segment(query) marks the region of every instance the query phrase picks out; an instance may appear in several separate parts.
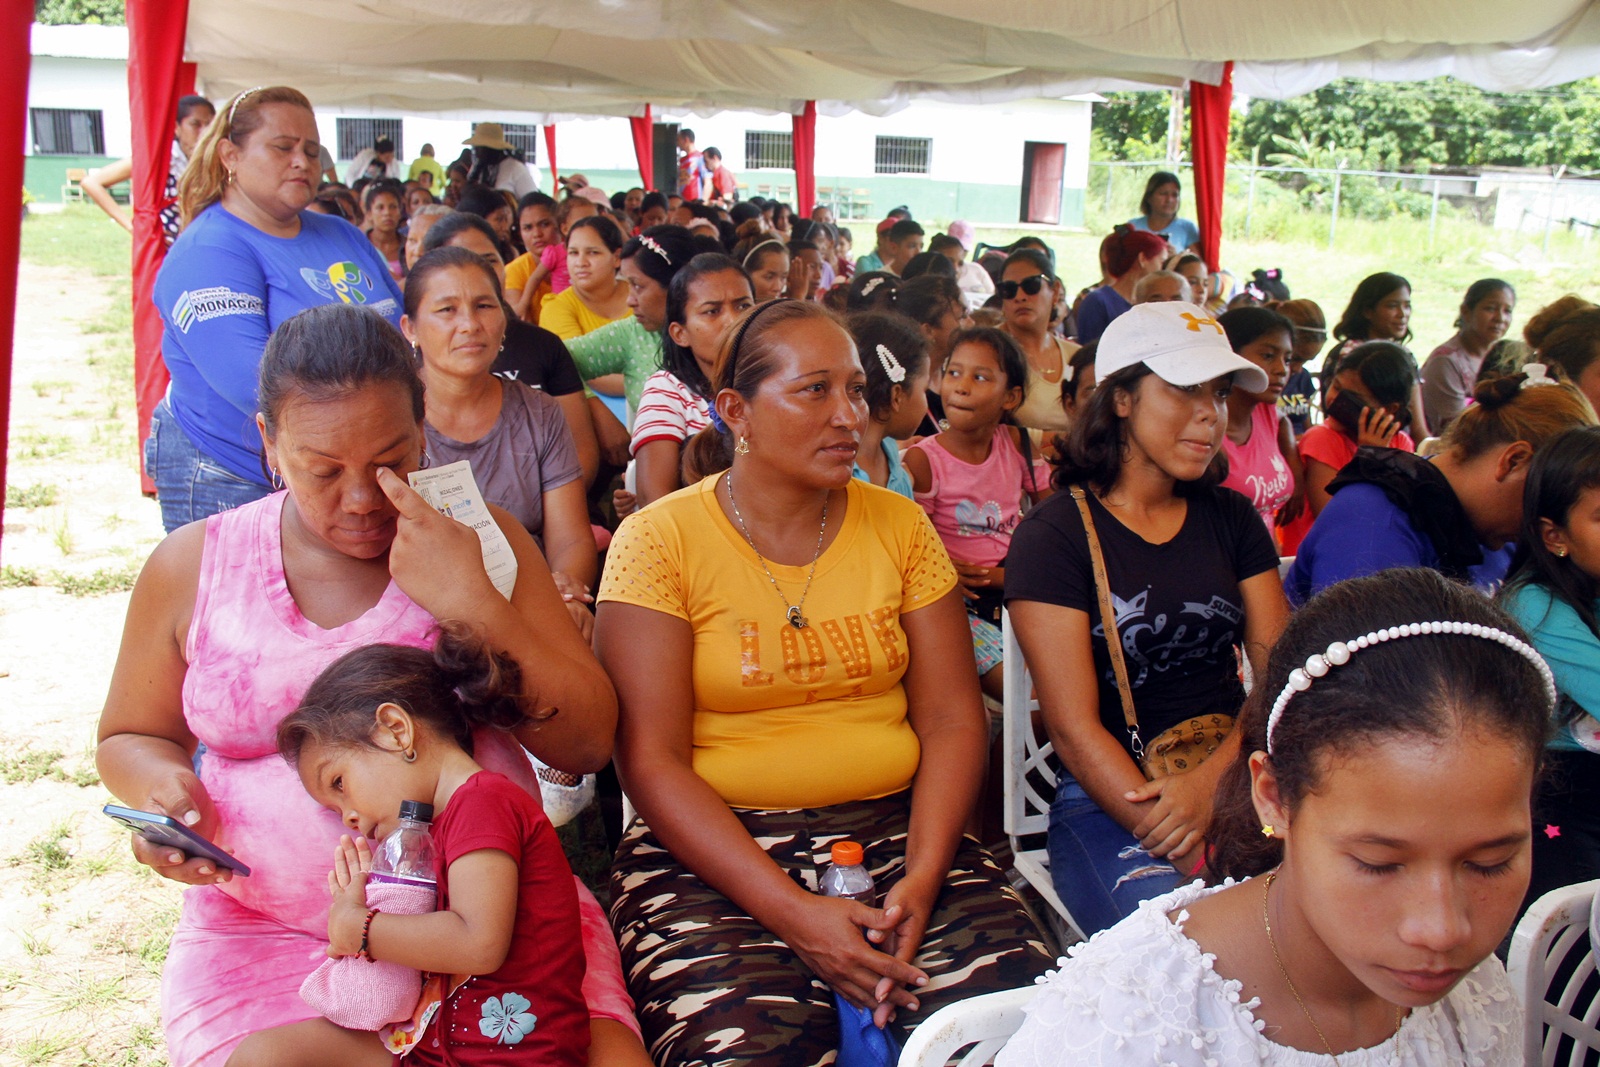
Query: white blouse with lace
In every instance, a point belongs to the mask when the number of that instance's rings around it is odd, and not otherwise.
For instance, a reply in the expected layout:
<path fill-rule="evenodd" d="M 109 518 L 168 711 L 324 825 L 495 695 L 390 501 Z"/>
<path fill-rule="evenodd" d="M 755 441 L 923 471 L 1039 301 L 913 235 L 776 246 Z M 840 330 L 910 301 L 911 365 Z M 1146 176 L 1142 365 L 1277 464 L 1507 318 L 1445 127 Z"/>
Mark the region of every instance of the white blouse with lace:
<path fill-rule="evenodd" d="M 1262 1031 L 1266 1025 L 1252 1014 L 1260 1000 L 1241 1001 L 1241 983 L 1215 973 L 1214 958 L 1183 933 L 1187 905 L 1226 886 L 1208 888 L 1197 882 L 1141 904 L 1137 912 L 1073 949 L 1040 983 L 1040 990 L 1027 1008 L 1024 1024 L 995 1060 L 996 1067 L 1234 1067 L 1245 1064 L 1278 1067 L 1332 1067 L 1333 1058 L 1274 1043 Z M 1412 1011 L 1397 1034 L 1375 1047 L 1339 1054 L 1342 1067 L 1434 1067 L 1445 1064 L 1475 1067 L 1513 1067 L 1521 1062 L 1521 1012 L 1500 962 L 1492 956 L 1477 966 L 1440 1003 Z"/>

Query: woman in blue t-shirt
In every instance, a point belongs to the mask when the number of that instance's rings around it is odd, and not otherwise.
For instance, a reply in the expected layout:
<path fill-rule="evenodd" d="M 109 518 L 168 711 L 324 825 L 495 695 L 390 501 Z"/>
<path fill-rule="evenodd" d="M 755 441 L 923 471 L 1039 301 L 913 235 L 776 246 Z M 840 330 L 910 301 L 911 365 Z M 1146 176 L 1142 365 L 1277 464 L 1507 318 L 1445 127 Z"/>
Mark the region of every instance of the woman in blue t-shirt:
<path fill-rule="evenodd" d="M 1503 607 L 1521 623 L 1554 674 L 1561 699 L 1558 727 L 1549 745 L 1534 814 L 1533 872 L 1524 907 L 1553 889 L 1600 877 L 1600 668 L 1600 470 L 1600 429 L 1586 426 L 1557 436 L 1534 458 L 1527 477 L 1520 545 L 1501 599 Z"/>
<path fill-rule="evenodd" d="M 1176 174 L 1168 171 L 1156 171 L 1149 177 L 1140 206 L 1141 214 L 1128 221 L 1136 229 L 1156 234 L 1164 238 L 1176 252 L 1196 250 L 1200 242 L 1200 235 L 1197 225 L 1192 221 L 1178 216 L 1181 199 L 1181 184 Z"/>
<path fill-rule="evenodd" d="M 1062 767 L 1051 809 L 1048 839 L 1051 875 L 1058 894 L 1085 935 L 1114 925 L 1148 899 L 1169 892 L 1202 869 L 1215 784 L 1239 744 L 1232 735 L 1201 765 L 1146 780 L 1138 755 L 1164 731 L 1192 720 L 1236 715 L 1243 700 L 1235 648 L 1243 645 L 1258 675 L 1289 613 L 1277 575 L 1278 552 L 1249 499 L 1219 485 L 1227 467 L 1219 457 L 1231 388 L 1265 391 L 1268 377 L 1259 367 L 1234 353 L 1221 326 L 1195 304 L 1166 302 L 1137 305 L 1110 325 L 1098 344 L 1094 371 L 1097 388 L 1073 423 L 1054 493 L 1016 527 L 1007 557 L 1005 594 L 1013 625 L 1033 677 L 1046 729 Z M 1111 629 L 1123 651 L 1138 737 L 1129 732 L 1106 636 Z M 1088 534 L 1091 525 L 1101 545 L 1115 628 L 1106 626 Z"/>
<path fill-rule="evenodd" d="M 264 496 L 279 481 L 264 466 L 256 424 L 258 368 L 267 339 L 280 322 L 311 306 L 337 302 L 370 309 L 397 324 L 401 298 L 382 259 L 362 233 L 344 220 L 307 211 L 321 173 L 319 137 L 309 100 L 291 87 L 249 89 L 229 102 L 201 138 L 178 188 L 183 231 L 168 253 L 155 283 L 154 299 L 164 323 L 162 354 L 172 380 L 166 398 L 156 407 L 146 445 L 146 468 L 155 482 L 166 531 Z"/>

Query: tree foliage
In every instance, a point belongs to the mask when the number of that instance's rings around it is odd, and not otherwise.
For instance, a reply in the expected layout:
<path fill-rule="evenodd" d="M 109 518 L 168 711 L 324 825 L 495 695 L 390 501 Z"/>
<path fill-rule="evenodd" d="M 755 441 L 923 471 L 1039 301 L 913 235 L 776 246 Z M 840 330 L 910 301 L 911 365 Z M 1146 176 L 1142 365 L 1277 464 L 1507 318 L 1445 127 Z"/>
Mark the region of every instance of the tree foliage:
<path fill-rule="evenodd" d="M 1408 171 L 1442 167 L 1565 165 L 1576 170 L 1600 169 L 1600 79 L 1590 79 L 1554 88 L 1517 93 L 1491 93 L 1449 78 L 1417 83 L 1393 83 L 1341 80 L 1289 101 L 1252 100 L 1242 122 L 1236 121 L 1235 152 L 1247 157 L 1258 147 L 1263 161 L 1292 144 L 1307 153 L 1347 160 L 1352 167 Z"/>
<path fill-rule="evenodd" d="M 91 24 L 122 25 L 125 21 L 124 0 L 35 0 L 35 21 L 42 24 Z"/>
<path fill-rule="evenodd" d="M 1105 104 L 1095 104 L 1092 119 L 1093 157 L 1099 159 L 1140 161 L 1164 158 L 1166 150 L 1171 94 L 1166 91 L 1129 91 L 1105 94 Z"/>

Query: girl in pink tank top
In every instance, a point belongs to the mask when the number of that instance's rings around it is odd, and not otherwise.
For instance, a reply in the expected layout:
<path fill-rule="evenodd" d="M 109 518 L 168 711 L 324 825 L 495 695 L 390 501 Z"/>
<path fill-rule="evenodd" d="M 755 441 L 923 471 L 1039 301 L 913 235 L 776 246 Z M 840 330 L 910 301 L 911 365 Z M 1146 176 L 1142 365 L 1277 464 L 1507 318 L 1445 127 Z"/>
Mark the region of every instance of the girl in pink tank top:
<path fill-rule="evenodd" d="M 945 413 L 940 432 L 907 448 L 904 462 L 913 479 L 914 497 L 928 514 L 957 569 L 967 600 L 978 668 L 986 692 L 997 696 L 1000 684 L 1001 643 L 998 622 L 1004 587 L 1004 559 L 1026 506 L 1050 494 L 1050 468 L 1042 459 L 1022 454 L 1028 443 L 1008 415 L 1021 404 L 1027 385 L 1026 360 L 1014 340 L 996 328 L 972 328 L 958 332 L 937 384 Z"/>

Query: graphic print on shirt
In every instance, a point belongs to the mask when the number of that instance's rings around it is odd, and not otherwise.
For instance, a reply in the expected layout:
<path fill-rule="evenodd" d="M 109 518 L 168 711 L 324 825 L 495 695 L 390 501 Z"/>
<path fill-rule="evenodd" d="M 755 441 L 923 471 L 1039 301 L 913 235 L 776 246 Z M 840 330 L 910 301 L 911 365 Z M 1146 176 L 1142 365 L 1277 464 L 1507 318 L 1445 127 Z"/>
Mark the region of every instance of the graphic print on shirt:
<path fill-rule="evenodd" d="M 866 634 L 870 631 L 885 656 L 887 670 L 895 671 L 905 663 L 905 653 L 894 625 L 898 612 L 892 607 L 881 607 L 870 612 L 819 621 L 799 631 L 787 624 L 779 626 L 778 635 L 785 676 L 793 685 L 818 686 L 825 680 L 831 659 L 842 666 L 846 680 L 860 680 L 873 674 L 873 662 Z M 740 679 L 743 687 L 762 687 L 775 683 L 773 674 L 762 669 L 760 624 L 753 620 L 741 619 L 739 623 L 740 639 Z"/>
<path fill-rule="evenodd" d="M 490 996 L 481 1006 L 479 1030 L 486 1037 L 494 1039 L 499 1043 L 510 1045 L 516 1044 L 535 1031 L 538 1016 L 526 1011 L 531 1005 L 529 1000 L 517 993 L 508 991 L 501 997 Z"/>
<path fill-rule="evenodd" d="M 337 299 L 343 303 L 354 305 L 365 305 L 374 287 L 374 281 L 364 273 L 358 264 L 347 261 L 333 263 L 324 270 L 307 267 L 299 270 L 303 280 L 322 296 Z"/>
<path fill-rule="evenodd" d="M 1112 598 L 1121 643 L 1129 668 L 1131 688 L 1137 688 L 1148 679 L 1152 671 L 1164 672 L 1186 661 L 1214 659 L 1233 644 L 1234 627 L 1244 618 L 1243 607 L 1214 594 L 1207 604 L 1185 602 L 1177 620 L 1163 613 L 1145 622 L 1148 588 L 1130 600 L 1124 600 L 1113 593 Z M 1092 627 L 1092 635 L 1106 639 L 1103 621 Z M 1115 677 L 1108 667 L 1105 680 L 1110 681 Z M 1221 628 L 1207 624 L 1216 619 Z M 1182 621 L 1189 616 L 1195 621 Z"/>
<path fill-rule="evenodd" d="M 1014 530 L 1020 514 L 1015 515 L 1014 520 L 1008 523 L 998 502 L 990 500 L 980 506 L 971 500 L 961 500 L 956 504 L 955 513 L 958 534 L 964 536 L 1007 535 Z"/>
<path fill-rule="evenodd" d="M 1290 489 L 1290 472 L 1280 452 L 1274 452 L 1270 458 L 1272 473 L 1270 478 L 1257 474 L 1248 475 L 1245 480 L 1252 493 L 1252 502 L 1258 511 L 1262 511 L 1269 503 Z"/>
<path fill-rule="evenodd" d="M 185 335 L 195 323 L 232 315 L 247 315 L 266 316 L 264 301 L 257 295 L 232 290 L 224 286 L 184 291 L 172 305 L 171 321 Z"/>

